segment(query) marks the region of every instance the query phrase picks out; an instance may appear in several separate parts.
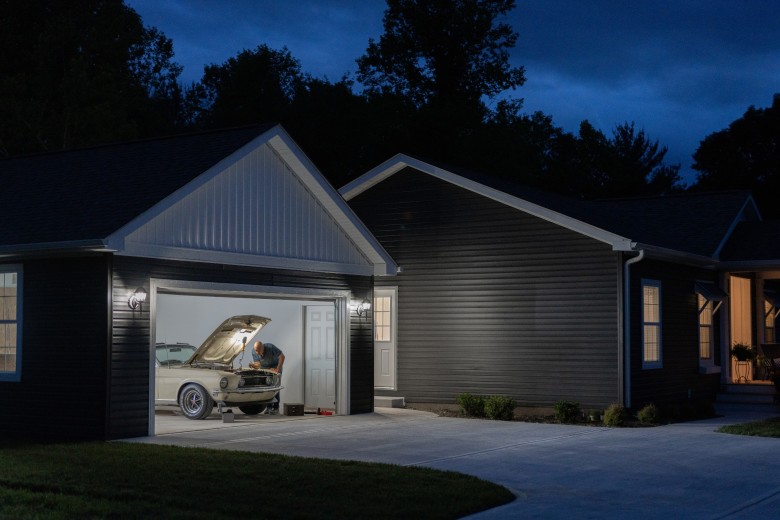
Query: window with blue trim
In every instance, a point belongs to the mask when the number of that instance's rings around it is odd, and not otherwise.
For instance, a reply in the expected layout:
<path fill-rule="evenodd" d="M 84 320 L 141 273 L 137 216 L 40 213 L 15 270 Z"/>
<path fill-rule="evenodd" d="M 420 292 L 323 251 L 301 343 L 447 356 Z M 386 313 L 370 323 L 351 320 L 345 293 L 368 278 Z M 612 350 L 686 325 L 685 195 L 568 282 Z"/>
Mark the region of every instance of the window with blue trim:
<path fill-rule="evenodd" d="M 19 381 L 21 372 L 21 266 L 0 266 L 0 381 Z"/>
<path fill-rule="evenodd" d="M 643 348 L 642 358 L 643 368 L 660 368 L 662 365 L 662 334 L 661 319 L 662 315 L 661 294 L 661 282 L 654 280 L 642 280 L 642 289 L 643 299 L 642 306 L 643 318 L 642 322 L 643 340 L 642 342 Z"/>

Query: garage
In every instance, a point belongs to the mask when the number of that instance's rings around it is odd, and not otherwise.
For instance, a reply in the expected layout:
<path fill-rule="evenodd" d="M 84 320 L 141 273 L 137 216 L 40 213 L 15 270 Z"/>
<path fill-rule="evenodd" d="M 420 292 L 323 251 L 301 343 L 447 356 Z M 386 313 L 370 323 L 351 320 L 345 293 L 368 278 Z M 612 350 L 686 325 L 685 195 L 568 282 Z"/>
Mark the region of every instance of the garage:
<path fill-rule="evenodd" d="M 284 352 L 285 360 L 282 381 L 283 390 L 279 394 L 279 409 L 284 414 L 285 405 L 303 405 L 305 413 L 338 413 L 344 404 L 337 408 L 337 395 L 348 390 L 337 391 L 339 377 L 337 358 L 347 356 L 341 341 L 342 352 L 337 352 L 336 329 L 336 302 L 334 298 L 286 294 L 282 291 L 275 294 L 239 294 L 229 292 L 204 294 L 188 293 L 179 288 L 175 293 L 158 289 L 155 313 L 155 344 L 189 344 L 197 349 L 221 322 L 231 316 L 252 315 L 271 319 L 256 333 L 248 336 L 247 344 L 231 364 L 234 369 L 247 368 L 252 360 L 251 349 L 255 340 L 276 345 Z M 178 406 L 162 405 L 155 405 L 155 433 L 164 433 L 197 427 L 180 410 Z M 211 414 L 205 419 L 210 427 L 224 422 L 219 407 L 215 406 Z M 246 415 L 236 407 L 227 407 L 233 413 L 235 422 L 258 418 Z M 151 389 L 150 395 L 159 397 L 159 389 Z M 165 417 L 164 430 L 159 426 L 160 417 Z M 173 420 L 181 425 L 172 427 Z M 157 365 L 156 371 L 165 370 Z"/>
<path fill-rule="evenodd" d="M 370 313 L 358 311 L 362 301 L 371 301 L 375 277 L 394 276 L 398 266 L 280 125 L 257 125 L 53 153 L 5 161 L 0 169 L 16 194 L 0 218 L 0 271 L 13 283 L 14 303 L 10 326 L 19 331 L 6 349 L 13 354 L 0 375 L 0 435 L 80 440 L 126 438 L 156 434 L 156 345 L 158 341 L 199 345 L 227 318 L 244 314 L 270 319 L 259 332 L 259 339 L 278 345 L 290 358 L 279 381 L 270 380 L 264 391 L 282 384 L 282 401 L 346 415 L 373 411 L 373 323 Z M 251 384 L 235 394 L 255 392 L 255 374 Z M 229 385 L 216 392 L 220 395 L 234 391 Z M 31 216 L 29 207 L 48 208 Z M 228 383 L 244 377 L 231 372 Z M 216 414 L 207 419 L 221 422 Z"/>

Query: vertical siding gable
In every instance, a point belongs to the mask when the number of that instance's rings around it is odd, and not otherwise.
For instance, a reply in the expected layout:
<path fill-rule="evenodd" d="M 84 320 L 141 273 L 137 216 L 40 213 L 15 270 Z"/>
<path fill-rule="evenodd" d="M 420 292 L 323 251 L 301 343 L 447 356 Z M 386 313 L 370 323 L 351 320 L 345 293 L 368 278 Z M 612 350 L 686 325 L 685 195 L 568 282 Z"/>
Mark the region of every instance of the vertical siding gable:
<path fill-rule="evenodd" d="M 369 267 L 371 263 L 315 196 L 270 146 L 263 144 L 124 238 L 128 249 L 135 245 L 230 253 Z"/>

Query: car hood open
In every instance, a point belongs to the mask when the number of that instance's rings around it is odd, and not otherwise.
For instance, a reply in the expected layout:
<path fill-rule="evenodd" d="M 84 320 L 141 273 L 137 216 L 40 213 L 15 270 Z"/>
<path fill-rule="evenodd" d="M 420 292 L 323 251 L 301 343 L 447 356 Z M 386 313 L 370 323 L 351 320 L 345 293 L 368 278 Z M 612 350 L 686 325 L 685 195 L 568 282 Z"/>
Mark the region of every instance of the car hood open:
<path fill-rule="evenodd" d="M 243 352 L 247 343 L 261 328 L 272 320 L 268 318 L 254 315 L 240 315 L 227 318 L 195 352 L 188 362 L 189 364 L 200 363 L 231 364 L 234 359 Z"/>

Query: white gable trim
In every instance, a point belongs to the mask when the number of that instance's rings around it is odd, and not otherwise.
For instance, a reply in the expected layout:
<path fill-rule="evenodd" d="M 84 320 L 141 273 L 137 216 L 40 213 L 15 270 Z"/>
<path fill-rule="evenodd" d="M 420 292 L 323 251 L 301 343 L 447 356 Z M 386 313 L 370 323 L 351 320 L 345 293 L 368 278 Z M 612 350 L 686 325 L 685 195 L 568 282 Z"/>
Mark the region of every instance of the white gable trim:
<path fill-rule="evenodd" d="M 719 258 L 720 255 L 723 249 L 731 237 L 739 222 L 749 219 L 748 212 L 752 212 L 753 217 L 761 220 L 760 212 L 754 200 L 752 195 L 748 195 L 746 200 L 742 207 L 733 220 L 723 238 L 713 253 L 713 258 Z"/>
<path fill-rule="evenodd" d="M 634 245 L 631 240 L 528 201 L 484 185 L 430 164 L 408 156 L 404 154 L 398 154 L 338 190 L 347 201 L 369 189 L 406 167 L 412 167 L 422 172 L 534 216 L 610 245 L 616 251 L 634 251 Z"/>
<path fill-rule="evenodd" d="M 223 159 L 203 173 L 106 238 L 106 247 L 116 250 L 116 254 L 172 259 L 190 260 L 293 269 L 373 275 L 391 275 L 396 273 L 397 267 L 393 260 L 354 214 L 335 189 L 329 185 L 322 175 L 280 126 L 276 126 L 258 136 L 235 152 Z M 205 250 L 137 243 L 133 243 L 127 238 L 198 190 L 256 150 L 267 145 L 307 189 L 370 265 L 326 262 L 223 251 Z"/>

